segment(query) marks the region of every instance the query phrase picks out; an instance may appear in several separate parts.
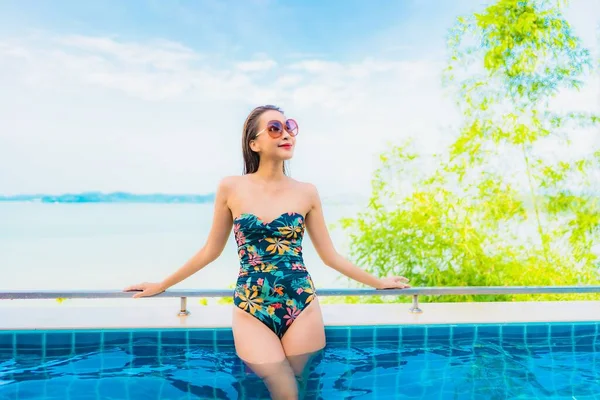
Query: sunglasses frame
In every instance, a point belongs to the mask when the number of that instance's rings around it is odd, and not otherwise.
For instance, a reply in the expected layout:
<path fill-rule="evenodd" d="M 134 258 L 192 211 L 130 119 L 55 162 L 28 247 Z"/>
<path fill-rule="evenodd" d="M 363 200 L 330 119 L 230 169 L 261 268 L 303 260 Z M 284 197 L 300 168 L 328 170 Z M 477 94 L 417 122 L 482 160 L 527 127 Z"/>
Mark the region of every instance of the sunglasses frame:
<path fill-rule="evenodd" d="M 299 132 L 299 129 L 298 124 L 296 120 L 292 118 L 288 118 L 282 125 L 283 125 L 283 129 L 284 129 L 293 137 L 297 136 Z M 255 135 L 255 138 L 259 136 L 262 133 L 269 128 L 272 123 L 276 122 L 281 124 L 281 120 L 270 120 L 269 122 L 268 120 L 266 127 L 264 128 Z M 295 133 L 292 131 L 288 129 L 287 124 L 288 121 L 293 121 L 296 127 L 295 131 L 297 131 Z M 281 130 L 279 134 L 274 135 L 269 131 L 267 132 L 271 138 L 276 139 L 282 136 L 283 134 L 283 130 Z"/>

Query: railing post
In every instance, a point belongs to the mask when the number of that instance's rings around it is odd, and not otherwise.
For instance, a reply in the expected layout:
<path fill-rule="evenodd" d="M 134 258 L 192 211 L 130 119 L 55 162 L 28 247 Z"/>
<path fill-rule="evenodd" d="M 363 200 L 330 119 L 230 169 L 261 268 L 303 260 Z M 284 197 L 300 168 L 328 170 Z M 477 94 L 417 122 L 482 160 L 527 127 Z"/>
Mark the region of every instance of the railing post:
<path fill-rule="evenodd" d="M 419 296 L 415 294 L 414 296 L 413 294 L 412 305 L 409 310 L 411 313 L 415 313 L 419 314 L 423 312 L 419 307 L 418 297 Z"/>
<path fill-rule="evenodd" d="M 186 316 L 190 314 L 190 312 L 191 311 L 187 310 L 187 297 L 181 297 L 180 300 L 180 310 L 178 314 L 178 316 Z"/>

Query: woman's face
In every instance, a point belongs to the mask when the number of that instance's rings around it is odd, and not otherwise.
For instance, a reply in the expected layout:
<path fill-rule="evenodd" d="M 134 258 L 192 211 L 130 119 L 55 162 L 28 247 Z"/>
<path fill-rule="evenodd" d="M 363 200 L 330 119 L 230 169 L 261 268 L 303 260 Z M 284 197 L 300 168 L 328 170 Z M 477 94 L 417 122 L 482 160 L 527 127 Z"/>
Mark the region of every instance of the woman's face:
<path fill-rule="evenodd" d="M 265 157 L 267 158 L 281 160 L 288 160 L 292 158 L 295 146 L 298 129 L 296 121 L 292 119 L 286 119 L 285 115 L 275 110 L 268 110 L 259 117 L 258 132 L 254 139 L 250 144 L 252 150 L 260 154 L 261 158 Z"/>

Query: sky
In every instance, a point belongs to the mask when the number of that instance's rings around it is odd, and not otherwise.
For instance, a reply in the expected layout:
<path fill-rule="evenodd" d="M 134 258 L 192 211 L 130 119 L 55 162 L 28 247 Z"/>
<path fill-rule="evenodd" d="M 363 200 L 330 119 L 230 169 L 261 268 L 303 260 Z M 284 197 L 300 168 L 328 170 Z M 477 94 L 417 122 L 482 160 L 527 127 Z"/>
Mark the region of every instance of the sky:
<path fill-rule="evenodd" d="M 456 135 L 460 119 L 451 99 L 441 86 L 441 74 L 446 62 L 446 35 L 456 18 L 484 8 L 481 0 L 377 0 L 294 1 L 256 0 L 239 1 L 81 0 L 0 0 L 0 194 L 81 192 L 90 190 L 147 193 L 212 193 L 221 177 L 242 173 L 241 128 L 247 113 L 258 104 L 277 104 L 301 126 L 291 170 L 293 178 L 314 183 L 324 196 L 368 195 L 371 177 L 381 151 L 410 137 L 423 153 L 439 151 Z M 573 0 L 565 14 L 587 47 L 597 50 L 600 33 L 600 0 Z M 564 100 L 569 104 L 580 102 L 584 108 L 599 105 L 597 80 L 586 86 L 586 94 Z"/>

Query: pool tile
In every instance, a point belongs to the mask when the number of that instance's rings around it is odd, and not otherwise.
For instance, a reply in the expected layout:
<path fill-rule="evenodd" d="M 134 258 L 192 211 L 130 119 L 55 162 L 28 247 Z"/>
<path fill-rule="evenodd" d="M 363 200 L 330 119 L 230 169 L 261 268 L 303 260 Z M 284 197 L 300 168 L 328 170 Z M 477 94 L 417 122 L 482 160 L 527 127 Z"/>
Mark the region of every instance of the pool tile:
<path fill-rule="evenodd" d="M 572 336 L 573 332 L 573 325 L 571 324 L 556 323 L 554 324 L 550 324 L 550 334 L 552 338 L 569 338 Z"/>
<path fill-rule="evenodd" d="M 81 331 L 79 332 L 75 332 L 74 338 L 75 348 L 77 349 L 81 348 L 87 351 L 92 351 L 99 350 L 102 342 L 102 337 L 101 332 L 89 332 Z"/>
<path fill-rule="evenodd" d="M 95 379 L 74 379 L 69 383 L 67 391 L 67 397 L 64 399 L 80 399 L 84 400 L 97 398 L 96 394 L 96 390 L 97 382 Z M 81 395 L 85 393 L 90 395 L 89 397 Z"/>
<path fill-rule="evenodd" d="M 216 335 L 216 339 L 218 344 L 225 343 L 229 344 L 233 343 L 233 333 L 231 329 L 217 329 L 216 331 L 215 329 Z"/>
<path fill-rule="evenodd" d="M 344 342 L 345 343 L 349 342 L 350 334 L 350 328 L 346 327 L 327 327 L 325 331 L 326 333 L 326 338 L 327 342 L 336 343 Z"/>
<path fill-rule="evenodd" d="M 593 324 L 574 324 L 573 327 L 573 334 L 574 338 L 576 338 L 582 336 L 586 336 L 595 335 L 598 333 L 596 329 L 597 325 Z"/>
<path fill-rule="evenodd" d="M 570 338 L 562 337 L 551 337 L 550 340 L 550 344 L 553 346 L 563 346 L 572 345 L 572 341 Z"/>
<path fill-rule="evenodd" d="M 132 345 L 132 354 L 137 357 L 157 357 L 159 353 L 159 347 L 157 346 L 143 345 L 144 344 L 140 345 Z"/>
<path fill-rule="evenodd" d="M 596 339 L 596 335 L 593 333 L 586 333 L 588 334 L 577 335 L 573 337 L 573 341 L 577 346 L 582 345 L 594 345 Z"/>
<path fill-rule="evenodd" d="M 6 333 L 2 332 L 0 332 L 0 350 L 11 349 L 11 351 L 15 344 L 15 337 L 14 333 L 10 332 Z"/>
<path fill-rule="evenodd" d="M 129 347 L 131 343 L 132 332 L 128 331 L 117 331 L 110 330 L 102 332 L 103 338 L 104 346 Z"/>
<path fill-rule="evenodd" d="M 429 326 L 427 329 L 427 334 L 429 338 L 442 339 L 448 338 L 451 336 L 452 330 L 450 326 Z"/>
<path fill-rule="evenodd" d="M 420 344 L 424 344 L 425 340 L 426 332 L 426 328 L 422 326 L 406 326 L 402 328 L 402 343 L 409 343 L 412 345 Z"/>
<path fill-rule="evenodd" d="M 47 382 L 44 380 L 39 380 L 31 379 L 26 381 L 25 385 L 22 381 L 17 390 L 17 396 L 11 399 L 37 399 L 40 393 L 44 393 Z"/>
<path fill-rule="evenodd" d="M 392 352 L 380 354 L 373 357 L 374 368 L 379 367 L 383 369 L 378 371 L 381 373 L 377 375 L 379 376 L 383 373 L 385 373 L 385 369 L 393 368 L 397 368 L 401 365 L 407 361 L 400 359 L 397 351 Z"/>
<path fill-rule="evenodd" d="M 127 393 L 127 378 L 119 377 L 102 377 L 98 380 L 96 393 L 98 399 L 107 399 L 114 398 L 116 394 L 120 393 L 123 394 Z"/>
<path fill-rule="evenodd" d="M 221 353 L 235 352 L 235 347 L 233 343 L 234 342 L 225 342 L 221 343 L 217 343 L 214 349 L 215 349 L 216 352 Z"/>
<path fill-rule="evenodd" d="M 18 350 L 25 349 L 39 349 L 43 348 L 42 339 L 43 334 L 35 332 L 37 333 L 16 333 L 16 346 Z"/>
<path fill-rule="evenodd" d="M 548 324 L 530 324 L 525 327 L 527 343 L 529 344 L 544 343 L 548 343 L 550 338 L 550 328 Z"/>
<path fill-rule="evenodd" d="M 397 341 L 400 336 L 400 328 L 396 326 L 380 326 L 375 328 L 375 340 L 379 342 L 380 341 Z"/>
<path fill-rule="evenodd" d="M 189 345 L 201 345 L 212 344 L 215 340 L 215 335 L 214 330 L 210 329 L 191 329 L 188 334 L 189 340 Z"/>
<path fill-rule="evenodd" d="M 68 348 L 70 349 L 73 345 L 74 341 L 74 334 L 71 332 L 66 332 L 58 331 L 54 332 L 50 331 L 45 334 L 46 336 L 46 348 Z"/>
<path fill-rule="evenodd" d="M 474 341 L 475 334 L 475 330 L 473 326 L 467 325 L 460 325 L 451 327 L 452 335 L 454 341 Z"/>
<path fill-rule="evenodd" d="M 60 380 L 54 381 L 55 380 L 50 380 L 46 382 L 45 389 L 45 394 L 48 399 L 68 399 L 69 394 L 68 393 L 68 386 L 64 380 Z"/>
<path fill-rule="evenodd" d="M 548 337 L 549 335 L 550 329 L 549 324 L 528 324 L 526 327 L 526 333 L 528 337 L 531 336 L 539 336 Z"/>
<path fill-rule="evenodd" d="M 473 350 L 473 342 L 466 343 L 459 345 L 454 344 L 450 349 L 450 358 L 451 356 L 450 362 L 457 362 L 457 360 L 467 359 L 473 354 L 472 350 Z"/>
<path fill-rule="evenodd" d="M 525 334 L 525 328 L 523 324 L 506 324 L 502 325 L 501 329 L 502 341 L 513 341 L 517 340 L 520 341 L 524 340 Z"/>
<path fill-rule="evenodd" d="M 179 329 L 177 330 L 167 330 L 161 331 L 160 338 L 161 345 L 186 346 L 188 343 L 187 331 L 183 329 Z"/>
<path fill-rule="evenodd" d="M 350 330 L 350 344 L 361 343 L 373 343 L 374 334 L 374 330 L 369 327 L 351 327 Z"/>
<path fill-rule="evenodd" d="M 395 381 L 386 375 L 387 370 L 401 365 L 403 378 L 408 374 L 411 366 L 415 367 L 415 382 L 425 390 L 422 395 L 427 396 L 432 386 L 422 386 L 424 382 L 435 385 L 447 362 L 446 358 L 449 353 L 462 363 L 468 363 L 473 356 L 472 339 L 503 338 L 503 347 L 513 355 L 523 358 L 531 357 L 542 358 L 557 351 L 573 354 L 575 358 L 587 357 L 583 352 L 589 353 L 600 348 L 600 337 L 597 324 L 485 324 L 479 325 L 449 326 L 419 325 L 360 327 L 326 327 L 328 342 L 339 343 L 336 347 L 345 348 L 345 343 L 364 344 L 368 347 L 380 341 L 402 341 L 408 344 L 399 352 L 383 350 L 371 356 L 376 366 L 375 378 L 367 376 L 367 372 L 357 372 L 351 381 L 364 384 L 363 389 L 373 390 L 380 396 L 395 385 Z M 157 353 L 174 357 L 179 360 L 186 360 L 187 348 L 176 343 L 185 343 L 187 329 L 159 330 L 133 331 L 130 342 L 129 331 L 103 331 L 104 343 L 110 342 L 111 337 L 130 346 L 134 355 L 132 362 L 137 365 L 160 363 Z M 21 336 L 19 353 L 31 359 L 31 355 L 39 355 L 45 337 L 46 357 L 69 356 L 68 348 L 60 349 L 59 345 L 71 342 L 71 332 L 17 333 Z M 196 343 L 196 349 L 203 345 L 227 354 L 232 353 L 232 334 L 230 329 L 191 329 L 190 334 L 196 340 L 205 342 Z M 430 345 L 448 337 L 451 332 L 454 337 L 454 346 L 446 352 L 423 349 L 423 343 Z M 93 344 L 98 338 L 98 332 L 78 332 L 73 335 L 79 345 Z M 0 351 L 3 346 L 10 349 L 13 345 L 12 334 L 0 334 Z M 194 360 L 199 360 L 200 353 L 196 352 Z M 571 341 L 571 329 L 576 333 Z M 457 341 L 466 345 L 456 346 Z M 152 345 L 160 341 L 161 346 Z M 426 376 L 422 375 L 424 370 L 428 371 Z M 524 342 L 528 344 L 528 348 L 523 347 Z M 54 355 L 53 350 L 60 351 Z M 559 344 L 550 348 L 553 343 Z"/>
<path fill-rule="evenodd" d="M 593 342 L 588 342 L 586 343 L 578 343 L 573 346 L 574 352 L 587 353 L 592 353 L 595 351 L 595 347 Z"/>
<path fill-rule="evenodd" d="M 40 359 L 44 357 L 45 351 L 43 347 L 39 347 L 41 348 L 22 348 L 17 350 L 16 356 L 17 360 L 26 360 L 31 361 L 32 357 L 37 358 L 35 359 Z"/>
<path fill-rule="evenodd" d="M 45 349 L 45 353 L 46 357 L 65 357 L 73 355 L 73 349 L 70 347 L 67 348 L 63 347 L 48 347 Z"/>
<path fill-rule="evenodd" d="M 189 347 L 185 346 L 177 345 L 162 345 L 159 350 L 159 355 L 163 357 L 185 357 L 185 356 L 189 350 Z"/>
<path fill-rule="evenodd" d="M 574 348 L 573 344 L 565 342 L 566 343 L 554 344 L 551 347 L 551 351 L 555 353 L 557 352 L 572 353 Z"/>
<path fill-rule="evenodd" d="M 133 331 L 132 338 L 132 345 L 137 346 L 157 346 L 159 342 L 158 331 L 152 330 L 143 330 L 141 331 Z"/>
<path fill-rule="evenodd" d="M 425 399 L 424 394 L 425 387 L 418 382 L 410 382 L 406 384 L 403 384 L 401 388 L 401 392 L 405 397 L 407 399 Z"/>
<path fill-rule="evenodd" d="M 485 324 L 483 325 L 479 325 L 477 328 L 477 332 L 478 338 L 483 339 L 499 339 L 501 334 L 501 329 L 499 325 L 493 324 Z"/>
<path fill-rule="evenodd" d="M 2 362 L 13 358 L 14 354 L 14 350 L 12 348 L 8 349 L 9 348 L 5 349 L 0 348 L 0 363 L 2 363 Z"/>

